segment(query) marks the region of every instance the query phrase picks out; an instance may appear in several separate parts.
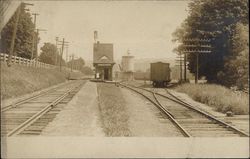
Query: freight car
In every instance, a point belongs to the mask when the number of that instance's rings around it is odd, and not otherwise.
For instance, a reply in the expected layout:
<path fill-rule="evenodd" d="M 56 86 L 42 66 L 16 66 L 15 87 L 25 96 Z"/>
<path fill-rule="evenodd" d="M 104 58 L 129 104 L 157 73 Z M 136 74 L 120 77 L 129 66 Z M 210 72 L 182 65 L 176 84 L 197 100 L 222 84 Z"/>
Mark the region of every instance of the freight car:
<path fill-rule="evenodd" d="M 153 86 L 156 87 L 163 87 L 167 85 L 171 80 L 170 78 L 170 74 L 171 70 L 170 71 L 169 63 L 157 62 L 155 63 L 151 63 L 150 68 L 150 79 L 153 83 Z"/>

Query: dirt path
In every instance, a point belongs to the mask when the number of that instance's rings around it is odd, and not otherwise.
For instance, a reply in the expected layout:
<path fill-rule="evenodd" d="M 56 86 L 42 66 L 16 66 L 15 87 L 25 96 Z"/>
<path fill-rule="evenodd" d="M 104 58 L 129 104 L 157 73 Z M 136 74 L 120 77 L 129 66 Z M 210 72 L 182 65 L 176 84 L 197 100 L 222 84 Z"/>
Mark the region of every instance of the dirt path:
<path fill-rule="evenodd" d="M 121 88 L 122 92 L 125 99 L 127 108 L 128 108 L 129 114 L 129 127 L 131 134 L 131 136 L 140 137 L 182 137 L 182 135 L 173 125 L 168 119 L 164 119 L 161 115 L 159 110 L 153 105 L 145 99 L 139 95 L 125 88 Z"/>
<path fill-rule="evenodd" d="M 53 121 L 46 127 L 42 133 L 42 135 L 51 136 L 104 136 L 104 134 L 100 126 L 99 117 L 99 112 L 97 100 L 97 94 L 96 83 L 91 82 L 87 82 L 68 104 L 57 116 L 54 121 Z"/>

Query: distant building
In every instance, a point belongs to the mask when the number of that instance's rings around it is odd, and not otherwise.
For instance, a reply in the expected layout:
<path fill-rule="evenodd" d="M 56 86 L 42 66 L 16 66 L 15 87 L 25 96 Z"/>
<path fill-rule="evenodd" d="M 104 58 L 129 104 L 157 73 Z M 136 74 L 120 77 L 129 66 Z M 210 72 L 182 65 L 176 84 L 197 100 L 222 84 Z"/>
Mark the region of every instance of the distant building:
<path fill-rule="evenodd" d="M 95 78 L 97 79 L 108 80 L 112 80 L 112 70 L 113 66 L 115 63 L 113 59 L 113 44 L 107 43 L 99 43 L 99 41 L 96 42 L 98 43 L 94 43 L 93 54 L 93 65 L 95 68 Z"/>

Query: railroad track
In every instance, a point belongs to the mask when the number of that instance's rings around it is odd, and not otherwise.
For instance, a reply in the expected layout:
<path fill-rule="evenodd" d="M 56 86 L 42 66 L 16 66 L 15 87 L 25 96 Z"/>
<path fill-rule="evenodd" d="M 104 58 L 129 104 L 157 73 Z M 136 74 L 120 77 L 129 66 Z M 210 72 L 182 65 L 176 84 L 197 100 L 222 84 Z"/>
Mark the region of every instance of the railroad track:
<path fill-rule="evenodd" d="M 72 81 L 47 91 L 26 99 L 18 102 L 10 106 L 4 107 L 1 111 L 1 136 L 7 136 L 7 137 L 19 135 L 39 135 L 49 122 L 51 122 L 54 118 L 61 110 L 72 98 L 80 89 L 86 81 L 79 80 L 81 81 Z"/>
<path fill-rule="evenodd" d="M 147 99 L 157 107 L 167 116 L 176 127 L 182 133 L 184 137 L 247 137 L 250 135 L 246 133 L 233 126 L 228 124 L 201 110 L 196 108 L 189 104 L 181 100 L 172 94 L 165 88 L 165 94 L 159 93 L 156 91 L 159 89 L 147 89 L 131 85 L 128 85 L 120 83 L 120 85 L 129 89 L 141 95 Z"/>

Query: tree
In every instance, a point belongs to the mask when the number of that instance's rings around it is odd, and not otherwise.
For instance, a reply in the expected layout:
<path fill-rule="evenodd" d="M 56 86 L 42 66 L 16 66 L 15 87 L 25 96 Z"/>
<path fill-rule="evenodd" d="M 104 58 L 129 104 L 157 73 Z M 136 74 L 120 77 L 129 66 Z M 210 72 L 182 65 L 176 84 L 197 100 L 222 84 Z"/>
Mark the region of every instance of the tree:
<path fill-rule="evenodd" d="M 56 58 L 60 59 L 60 56 L 57 49 L 56 45 L 49 43 L 43 43 L 45 44 L 41 47 L 41 51 L 42 51 L 39 57 L 39 61 L 49 64 L 55 65 L 56 63 Z M 65 62 L 63 59 L 63 63 L 65 64 Z"/>
<path fill-rule="evenodd" d="M 32 42 L 34 30 L 34 24 L 32 21 L 31 14 L 25 10 L 25 6 L 23 5 L 22 4 L 20 10 L 21 8 L 20 16 L 18 24 L 15 42 L 14 51 L 14 55 L 15 55 L 26 58 L 31 58 Z M 3 29 L 1 33 L 1 52 L 8 53 L 9 53 L 12 35 L 14 28 L 14 24 L 17 14 L 18 13 L 15 13 Z M 36 50 L 34 53 L 34 57 L 37 55 Z"/>
<path fill-rule="evenodd" d="M 91 68 L 87 66 L 83 66 L 80 71 L 86 75 L 93 75 L 94 73 L 94 72 Z"/>
<path fill-rule="evenodd" d="M 248 77 L 249 69 L 249 38 L 248 34 L 249 32 L 248 25 L 243 25 L 242 23 L 238 23 L 236 26 L 235 33 L 234 31 L 233 36 L 231 40 L 232 42 L 232 54 L 225 59 L 225 62 L 223 70 L 221 70 L 218 74 L 218 76 L 219 82 L 229 87 L 232 86 L 236 86 L 240 89 L 242 89 L 248 87 L 248 83 L 249 75 Z"/>
<path fill-rule="evenodd" d="M 199 77 L 204 76 L 210 82 L 219 82 L 218 73 L 223 70 L 226 57 L 227 57 L 233 54 L 232 47 L 233 43 L 232 39 L 237 23 L 248 24 L 248 18 L 249 14 L 248 7 L 248 1 L 244 0 L 194 0 L 189 3 L 189 15 L 179 28 L 173 33 L 173 41 L 177 41 L 181 44 L 175 49 L 179 52 L 183 51 L 184 48 L 183 43 L 183 39 L 196 38 L 207 38 L 212 39 L 211 43 L 212 49 L 212 53 L 199 55 Z M 188 68 L 191 73 L 195 73 L 196 69 L 196 56 L 193 54 L 188 54 L 188 59 L 189 64 Z"/>
<path fill-rule="evenodd" d="M 85 62 L 80 56 L 80 58 L 72 60 L 71 60 L 67 63 L 68 67 L 71 67 L 72 65 L 72 68 L 78 70 L 82 70 L 85 64 Z"/>

